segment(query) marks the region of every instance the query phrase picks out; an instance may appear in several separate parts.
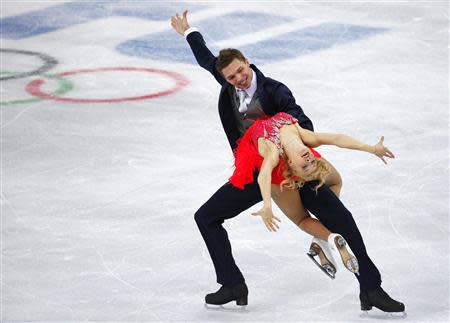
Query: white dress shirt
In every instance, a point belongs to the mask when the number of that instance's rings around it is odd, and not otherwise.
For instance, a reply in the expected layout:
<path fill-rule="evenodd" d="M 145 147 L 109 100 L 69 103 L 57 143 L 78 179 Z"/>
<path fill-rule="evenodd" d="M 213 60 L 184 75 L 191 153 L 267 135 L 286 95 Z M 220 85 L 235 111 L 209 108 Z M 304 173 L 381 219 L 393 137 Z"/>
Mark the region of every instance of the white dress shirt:
<path fill-rule="evenodd" d="M 245 102 L 248 105 L 251 101 L 255 92 L 256 92 L 257 86 L 257 79 L 255 71 L 252 68 L 252 73 L 253 75 L 251 83 L 249 88 L 244 90 L 237 88 L 235 89 L 238 94 L 239 97 L 239 92 L 243 91 L 246 93 Z"/>

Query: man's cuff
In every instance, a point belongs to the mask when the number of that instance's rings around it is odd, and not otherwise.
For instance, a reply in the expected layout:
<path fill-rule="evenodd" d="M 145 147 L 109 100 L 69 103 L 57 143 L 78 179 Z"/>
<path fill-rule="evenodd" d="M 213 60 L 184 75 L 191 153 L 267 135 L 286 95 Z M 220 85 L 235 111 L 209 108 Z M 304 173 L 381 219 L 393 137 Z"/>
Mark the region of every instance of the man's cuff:
<path fill-rule="evenodd" d="M 185 31 L 184 32 L 184 36 L 186 37 L 191 33 L 196 31 L 198 32 L 199 30 L 195 27 L 191 27 L 189 28 Z"/>

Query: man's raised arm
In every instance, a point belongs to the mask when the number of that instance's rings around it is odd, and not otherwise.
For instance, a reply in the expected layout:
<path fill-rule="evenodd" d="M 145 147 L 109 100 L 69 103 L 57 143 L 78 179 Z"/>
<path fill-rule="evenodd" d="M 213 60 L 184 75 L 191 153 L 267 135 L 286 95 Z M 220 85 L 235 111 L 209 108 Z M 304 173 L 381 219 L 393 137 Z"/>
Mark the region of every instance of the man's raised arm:
<path fill-rule="evenodd" d="M 171 17 L 171 25 L 176 32 L 185 37 L 188 42 L 195 57 L 199 65 L 204 68 L 212 74 L 221 85 L 225 83 L 226 81 L 222 76 L 216 69 L 215 66 L 216 58 L 207 47 L 205 42 L 199 31 L 195 28 L 191 28 L 189 24 L 187 19 L 187 15 L 188 11 L 186 9 L 181 17 L 177 12 L 176 15 Z"/>

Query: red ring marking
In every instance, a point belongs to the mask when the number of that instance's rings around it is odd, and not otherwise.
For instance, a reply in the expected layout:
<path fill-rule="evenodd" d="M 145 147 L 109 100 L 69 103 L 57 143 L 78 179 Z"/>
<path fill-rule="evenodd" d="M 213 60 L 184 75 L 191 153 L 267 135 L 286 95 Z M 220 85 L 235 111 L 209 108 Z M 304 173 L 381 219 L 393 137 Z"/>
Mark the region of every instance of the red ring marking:
<path fill-rule="evenodd" d="M 26 89 L 27 92 L 32 95 L 40 98 L 66 102 L 83 103 L 108 103 L 141 100 L 150 99 L 172 94 L 180 90 L 190 82 L 183 76 L 175 72 L 152 68 L 115 67 L 105 67 L 107 68 L 86 69 L 82 69 L 60 73 L 55 75 L 62 77 L 75 74 L 96 72 L 109 71 L 135 71 L 152 73 L 161 74 L 173 79 L 176 81 L 176 85 L 173 87 L 166 90 L 142 96 L 111 99 L 89 99 L 61 97 L 45 93 L 40 88 L 45 82 L 45 80 L 41 79 L 34 80 L 27 84 Z"/>

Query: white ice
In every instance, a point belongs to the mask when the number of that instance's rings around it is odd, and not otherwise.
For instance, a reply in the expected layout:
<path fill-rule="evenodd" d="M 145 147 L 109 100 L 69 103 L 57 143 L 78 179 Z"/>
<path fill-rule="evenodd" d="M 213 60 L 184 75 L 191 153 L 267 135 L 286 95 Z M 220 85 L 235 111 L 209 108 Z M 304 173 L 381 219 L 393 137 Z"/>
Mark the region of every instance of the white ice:
<path fill-rule="evenodd" d="M 339 271 L 334 282 L 323 275 L 305 255 L 311 238 L 283 217 L 279 233 L 269 233 L 259 219 L 249 215 L 258 205 L 226 223 L 235 258 L 250 288 L 249 304 L 245 311 L 204 309 L 203 296 L 217 288 L 213 266 L 192 215 L 227 180 L 232 170 L 232 156 L 217 113 L 218 85 L 207 72 L 195 65 L 134 57 L 117 52 L 114 47 L 125 41 L 154 33 L 170 31 L 169 16 L 158 22 L 132 17 L 111 16 L 20 40 L 1 38 L 1 48 L 41 52 L 56 58 L 59 63 L 47 74 L 55 74 L 78 69 L 106 67 L 142 67 L 176 71 L 188 79 L 189 85 L 171 95 L 151 99 L 114 103 L 77 103 L 49 100 L 1 105 L 1 321 L 68 321 L 311 322 L 345 322 L 398 321 L 374 311 L 371 318 L 360 315 L 357 280 L 348 272 Z M 318 131 L 346 133 L 372 144 L 382 135 L 396 157 L 387 166 L 371 155 L 332 148 L 319 149 L 340 171 L 344 180 L 342 200 L 355 217 L 373 261 L 381 271 L 385 290 L 406 304 L 408 316 L 400 322 L 449 322 L 449 313 L 449 6 L 447 1 L 289 2 L 207 2 L 191 16 L 191 25 L 213 16 L 225 31 L 233 22 L 220 17 L 237 10 L 272 14 L 293 19 L 247 38 L 241 35 L 216 41 L 219 47 L 240 46 L 292 30 L 329 22 L 388 28 L 386 32 L 289 59 L 258 65 L 264 74 L 287 83 Z M 63 96 L 74 98 L 113 98 L 145 95 L 172 85 L 166 78 L 134 72 L 68 75 L 75 87 Z M 33 99 L 24 89 L 36 76 L 1 82 L 1 102 Z M 62 2 L 2 1 L 2 19 L 63 3 Z M 41 63 L 28 57 L 3 53 L 1 67 L 3 71 L 28 71 Z M 56 80 L 47 80 L 42 89 L 50 93 L 59 87 Z M 170 3 L 174 13 L 191 4 Z"/>

